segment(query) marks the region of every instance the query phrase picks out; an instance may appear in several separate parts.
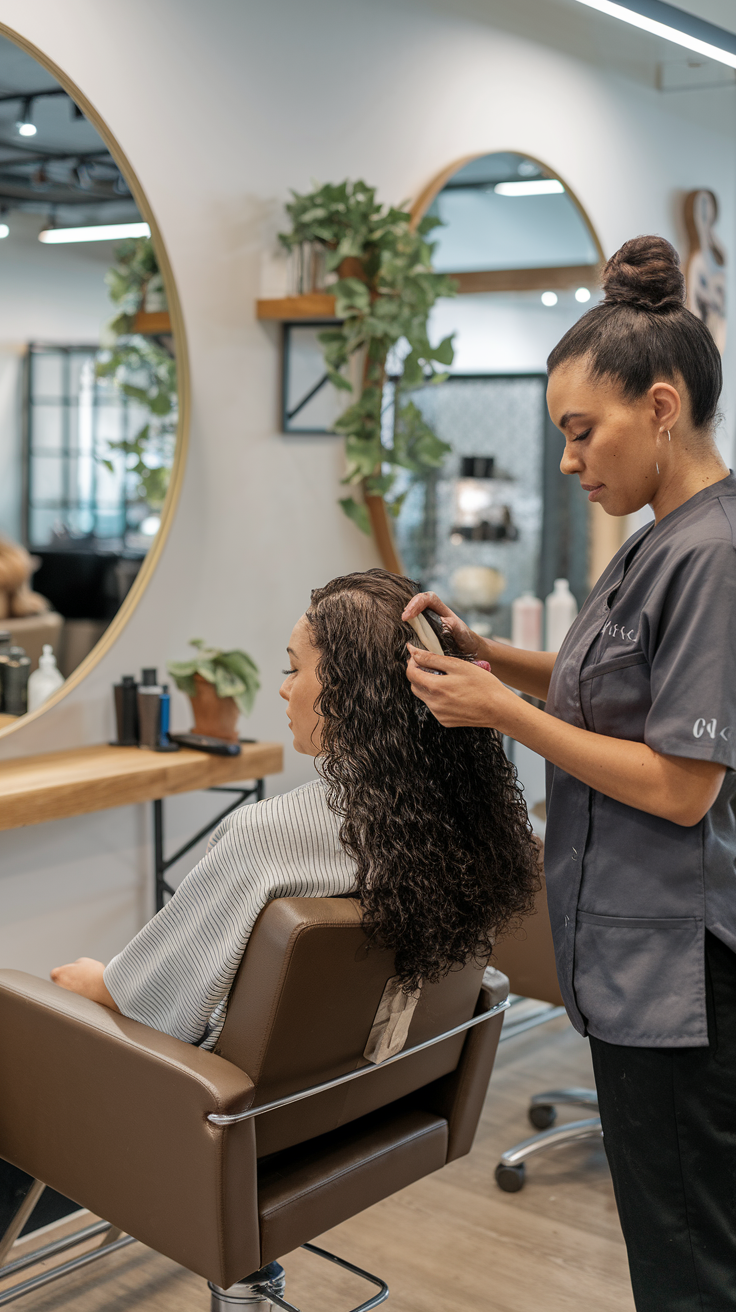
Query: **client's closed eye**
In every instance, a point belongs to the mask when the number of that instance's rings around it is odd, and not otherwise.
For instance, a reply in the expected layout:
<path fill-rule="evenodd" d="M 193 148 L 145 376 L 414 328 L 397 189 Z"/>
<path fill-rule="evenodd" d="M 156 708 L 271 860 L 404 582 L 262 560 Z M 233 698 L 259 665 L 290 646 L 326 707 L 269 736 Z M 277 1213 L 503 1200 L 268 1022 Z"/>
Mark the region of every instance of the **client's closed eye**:
<path fill-rule="evenodd" d="M 298 671 L 292 668 L 290 669 L 284 669 L 282 670 L 282 674 L 286 676 L 293 674 L 294 674 Z"/>

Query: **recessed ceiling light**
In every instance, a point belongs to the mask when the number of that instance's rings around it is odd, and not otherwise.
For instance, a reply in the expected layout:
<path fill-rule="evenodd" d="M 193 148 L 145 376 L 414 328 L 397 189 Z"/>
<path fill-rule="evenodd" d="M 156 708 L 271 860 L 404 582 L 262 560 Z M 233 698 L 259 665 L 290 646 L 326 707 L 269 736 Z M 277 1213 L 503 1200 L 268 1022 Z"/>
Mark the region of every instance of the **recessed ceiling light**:
<path fill-rule="evenodd" d="M 662 0 L 631 0 L 631 4 L 626 5 L 615 3 L 611 0 L 578 0 L 587 6 L 726 65 L 736 68 L 736 36 L 728 31 L 684 11 Z"/>
<path fill-rule="evenodd" d="M 589 289 L 585 287 L 579 287 L 575 293 L 575 298 L 577 302 L 586 303 L 591 299 L 591 293 Z"/>
<path fill-rule="evenodd" d="M 515 181 L 497 183 L 494 188 L 495 193 L 504 196 L 528 196 L 563 193 L 565 189 L 561 182 L 556 179 L 536 179 L 538 180 Z"/>
<path fill-rule="evenodd" d="M 558 297 L 556 293 L 552 291 L 546 291 L 542 293 L 541 298 L 543 304 L 548 307 L 554 307 L 558 302 Z"/>
<path fill-rule="evenodd" d="M 42 230 L 39 234 L 39 241 L 48 244 L 58 244 L 146 237 L 150 237 L 150 227 L 144 221 L 83 227 L 53 228 Z"/>

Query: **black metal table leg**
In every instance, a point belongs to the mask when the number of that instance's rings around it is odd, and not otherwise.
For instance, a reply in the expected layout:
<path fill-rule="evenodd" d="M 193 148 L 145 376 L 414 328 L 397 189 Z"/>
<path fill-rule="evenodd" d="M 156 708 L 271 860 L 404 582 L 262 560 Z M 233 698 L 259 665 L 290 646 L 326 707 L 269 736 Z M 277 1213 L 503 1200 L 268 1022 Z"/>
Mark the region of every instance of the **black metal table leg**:
<path fill-rule="evenodd" d="M 175 891 L 166 879 L 166 873 L 176 862 L 209 833 L 229 814 L 251 797 L 255 801 L 263 801 L 265 789 L 265 779 L 259 778 L 252 787 L 214 787 L 206 791 L 212 792 L 236 794 L 236 798 L 210 822 L 201 829 L 169 858 L 164 857 L 164 826 L 163 799 L 153 800 L 153 831 L 155 898 L 155 912 L 160 911 L 165 904 L 165 895 L 172 896 Z"/>

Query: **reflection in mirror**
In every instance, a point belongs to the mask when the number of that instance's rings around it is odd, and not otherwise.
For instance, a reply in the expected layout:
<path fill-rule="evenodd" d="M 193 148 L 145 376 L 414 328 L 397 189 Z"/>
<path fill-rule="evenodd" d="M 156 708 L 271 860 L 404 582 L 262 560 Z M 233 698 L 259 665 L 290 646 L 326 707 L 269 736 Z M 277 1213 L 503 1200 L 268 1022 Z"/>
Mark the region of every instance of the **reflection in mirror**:
<path fill-rule="evenodd" d="M 418 388 L 413 398 L 432 427 L 452 449 L 440 468 L 424 476 L 405 473 L 402 490 L 407 493 L 393 530 L 405 572 L 438 593 L 482 634 L 510 637 L 512 602 L 528 591 L 543 599 L 552 591 L 555 577 L 566 577 L 580 603 L 588 591 L 588 508 L 584 493 L 558 470 L 564 442 L 547 415 L 545 359 L 554 344 L 596 298 L 601 248 L 589 221 L 563 182 L 539 161 L 507 151 L 472 159 L 448 175 L 417 204 L 417 215 L 427 208 L 444 222 L 435 232 L 434 269 L 456 276 L 459 295 L 436 303 L 428 336 L 433 341 L 454 333 L 455 358 L 446 383 Z"/>
<path fill-rule="evenodd" d="M 91 651 L 122 604 L 156 535 L 174 453 L 177 416 L 176 364 L 164 289 L 153 244 L 125 177 L 97 130 L 48 70 L 6 38 L 0 38 L 0 517 L 0 729 L 26 711 L 30 675 L 31 710 L 42 703 Z M 36 675 L 44 646 L 50 646 L 43 667 Z"/>

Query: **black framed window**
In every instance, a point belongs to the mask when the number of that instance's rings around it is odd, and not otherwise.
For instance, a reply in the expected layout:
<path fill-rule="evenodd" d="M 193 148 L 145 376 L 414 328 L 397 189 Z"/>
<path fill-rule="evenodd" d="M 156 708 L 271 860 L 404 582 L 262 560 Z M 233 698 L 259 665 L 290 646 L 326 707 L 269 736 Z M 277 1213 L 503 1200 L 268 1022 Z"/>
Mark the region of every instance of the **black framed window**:
<path fill-rule="evenodd" d="M 24 398 L 24 496 L 23 535 L 29 547 L 40 549 L 62 543 L 85 542 L 115 551 L 139 545 L 141 523 L 149 512 L 137 493 L 137 480 L 128 468 L 129 458 L 113 445 L 130 439 L 145 422 L 148 413 L 123 394 L 110 380 L 95 376 L 99 347 L 81 345 L 67 346 L 30 343 L 26 356 Z"/>

